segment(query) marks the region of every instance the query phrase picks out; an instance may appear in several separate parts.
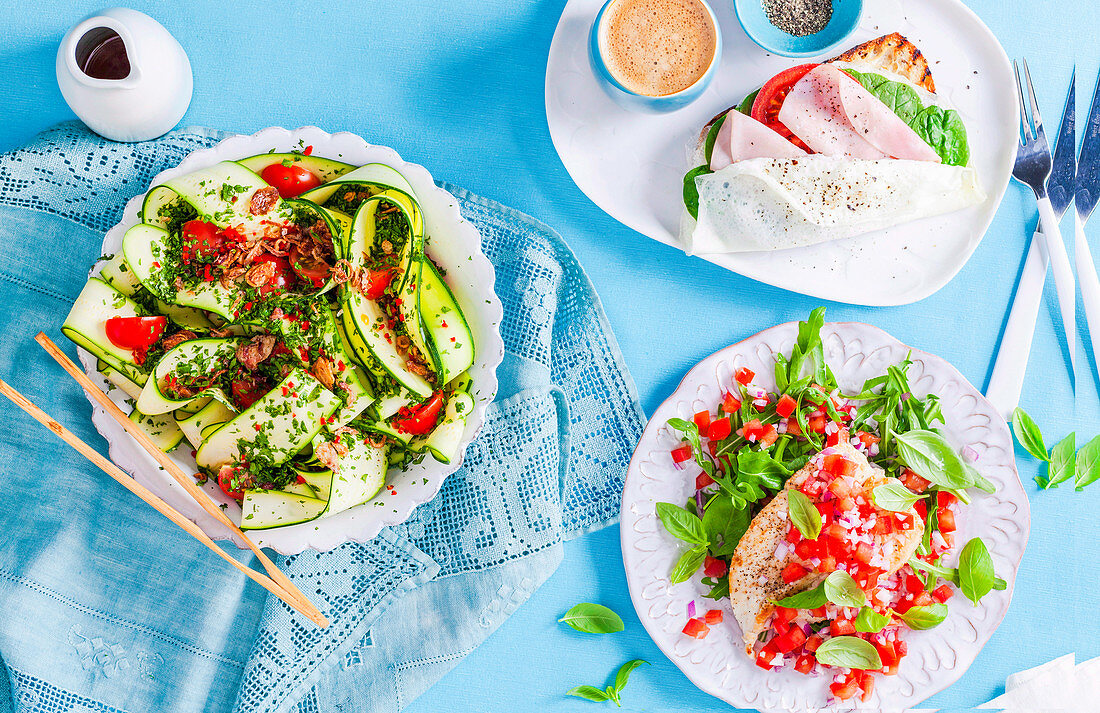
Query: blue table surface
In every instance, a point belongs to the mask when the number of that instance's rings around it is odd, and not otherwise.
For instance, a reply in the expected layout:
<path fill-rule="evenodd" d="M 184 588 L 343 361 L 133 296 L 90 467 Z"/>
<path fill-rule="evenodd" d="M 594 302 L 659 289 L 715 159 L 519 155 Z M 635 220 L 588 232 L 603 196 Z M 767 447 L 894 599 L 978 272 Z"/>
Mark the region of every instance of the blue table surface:
<path fill-rule="evenodd" d="M 636 234 L 598 210 L 572 182 L 552 147 L 543 108 L 546 55 L 564 3 L 557 0 L 350 2 L 280 4 L 253 0 L 191 0 L 187 3 L 133 2 L 167 26 L 188 50 L 195 74 L 195 97 L 183 122 L 249 133 L 271 124 L 353 131 L 429 168 L 434 175 L 527 212 L 557 229 L 579 255 L 602 299 L 648 414 L 652 413 L 694 363 L 716 350 L 774 324 L 804 317 L 819 301 L 759 284 Z M 485 643 L 408 709 L 414 711 L 596 710 L 591 703 L 562 696 L 578 683 L 602 684 L 620 662 L 640 656 L 654 664 L 635 673 L 624 696 L 628 709 L 722 711 L 730 707 L 696 689 L 652 644 L 632 610 L 622 568 L 617 526 L 567 544 L 564 563 L 545 585 Z M 930 699 L 928 705 L 947 709 L 970 708 L 1001 692 L 1005 675 L 1075 650 L 1079 660 L 1100 654 L 1092 609 L 1098 559 L 1100 485 L 1079 494 L 1068 488 L 1039 493 L 1031 480 L 1040 471 L 1037 463 L 1018 449 L 1018 467 L 1032 502 L 1033 527 L 1010 612 L 978 659 L 954 686 Z M 966 268 L 939 293 L 919 303 L 892 309 L 829 304 L 828 318 L 875 323 L 909 344 L 942 355 L 981 389 L 986 383 L 1035 216 L 1034 201 L 1017 184 L 1011 185 L 992 226 Z M 54 54 L 65 29 L 99 6 L 98 0 L 73 0 L 63 4 L 0 3 L 0 151 L 15 147 L 53 123 L 72 118 L 54 80 Z M 1075 58 L 1081 75 L 1078 115 L 1082 127 L 1099 61 L 1090 0 L 970 0 L 969 4 L 999 37 L 1010 56 L 1028 56 L 1048 124 L 1056 125 Z M 1076 429 L 1079 444 L 1100 430 L 1100 399 L 1095 378 L 1082 374 L 1075 407 L 1059 334 L 1056 298 L 1048 284 L 1022 401 L 1051 439 Z M 580 635 L 554 622 L 577 601 L 600 601 L 624 615 L 626 632 L 602 637 Z M 722 0 L 714 6 L 727 14 L 733 4 Z"/>

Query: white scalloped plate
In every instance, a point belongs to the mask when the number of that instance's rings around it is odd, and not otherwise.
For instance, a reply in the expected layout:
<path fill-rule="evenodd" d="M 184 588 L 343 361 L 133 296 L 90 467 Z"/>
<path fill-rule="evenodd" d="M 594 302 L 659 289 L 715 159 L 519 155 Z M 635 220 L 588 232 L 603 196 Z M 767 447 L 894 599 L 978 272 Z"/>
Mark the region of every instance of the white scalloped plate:
<path fill-rule="evenodd" d="M 808 677 L 789 669 L 766 673 L 744 654 L 740 630 L 725 602 L 726 617 L 705 639 L 695 640 L 681 634 L 690 600 L 702 611 L 715 605 L 702 597 L 704 586 L 695 580 L 671 586 L 667 577 L 680 553 L 679 542 L 666 533 L 655 514 L 655 502 L 685 502 L 693 493 L 695 472 L 675 469 L 669 451 L 681 440 L 665 426 L 670 417 L 688 418 L 703 408 L 713 409 L 733 383 L 734 370 L 744 365 L 756 372 L 759 385 L 773 389 L 774 354 L 789 353 L 796 335 L 796 323 L 787 323 L 767 330 L 713 354 L 691 369 L 673 394 L 653 414 L 629 465 L 621 513 L 622 550 L 631 599 L 640 619 L 655 643 L 699 688 L 735 706 L 765 710 L 801 710 L 827 707 L 829 677 Z M 948 619 L 934 630 L 907 633 L 909 652 L 896 676 L 878 676 L 873 697 L 863 708 L 907 709 L 952 684 L 965 672 L 1006 614 L 1030 529 L 1030 507 L 1015 468 L 1012 439 L 1007 424 L 983 396 L 956 369 L 939 357 L 909 348 L 878 328 L 858 323 L 827 323 L 822 330 L 826 357 L 842 388 L 850 393 L 911 353 L 910 381 L 915 395 L 940 394 L 948 438 L 957 448 L 974 448 L 977 468 L 998 487 L 995 495 L 977 494 L 969 506 L 960 506 L 958 539 L 961 543 L 979 535 L 990 546 L 997 574 L 1008 582 L 1007 590 L 988 594 L 976 608 L 959 595 L 950 600 Z"/>
<path fill-rule="evenodd" d="M 839 302 L 880 306 L 912 303 L 935 293 L 958 273 L 980 242 L 994 215 L 1009 180 L 1017 148 L 1018 112 L 1011 67 L 1001 45 L 979 18 L 959 0 L 878 0 L 867 2 L 861 24 L 852 37 L 850 46 L 897 30 L 911 39 L 928 58 L 939 94 L 960 112 L 968 129 L 973 164 L 988 198 L 984 203 L 961 211 L 839 241 L 784 251 L 700 255 L 706 260 L 753 279 L 789 290 Z M 552 142 L 572 179 L 595 204 L 621 223 L 652 239 L 680 249 L 678 234 L 682 207 L 682 178 L 690 167 L 689 156 L 705 123 L 782 69 L 801 62 L 765 53 L 745 35 L 734 15 L 731 0 L 712 3 L 722 31 L 722 60 L 713 82 L 698 100 L 681 110 L 660 116 L 623 110 L 601 89 L 589 65 L 587 44 L 590 26 L 603 0 L 569 0 L 551 43 L 545 81 L 545 105 Z"/>
<path fill-rule="evenodd" d="M 470 370 L 474 391 L 474 408 L 468 419 L 458 458 L 446 466 L 429 457 L 403 471 L 391 470 L 387 482 L 395 487 L 392 491 L 385 489 L 368 503 L 319 521 L 248 534 L 255 542 L 284 554 L 295 554 L 307 549 L 327 551 L 348 541 L 368 542 L 384 527 L 405 522 L 416 506 L 434 498 L 446 477 L 460 467 L 467 445 L 475 438 L 483 423 L 487 406 L 495 398 L 497 387 L 496 369 L 503 359 L 503 344 L 499 330 L 504 310 L 494 291 L 494 267 L 482 251 L 480 232 L 460 215 L 457 198 L 436 185 L 426 168 L 403 161 L 392 148 L 371 145 L 359 136 L 345 132 L 329 134 L 314 126 L 293 130 L 271 127 L 250 136 L 232 136 L 209 148 L 192 152 L 178 166 L 159 173 L 149 185 L 225 160 L 237 159 L 271 151 L 291 151 L 312 144 L 315 154 L 357 165 L 382 161 L 400 171 L 413 186 L 424 215 L 430 255 L 447 270 L 447 280 L 470 323 L 476 346 L 475 364 Z M 109 443 L 112 460 L 201 527 L 213 539 L 234 539 L 155 463 L 149 455 L 93 402 L 93 424 Z M 125 230 L 137 223 L 143 194 L 128 201 L 121 222 L 106 232 L 102 254 L 118 252 Z M 225 504 L 231 519 L 239 520 L 240 507 L 211 482 L 204 488 L 217 502 Z M 171 456 L 186 472 L 195 472 L 196 464 L 185 443 Z M 81 349 L 80 358 L 88 374 L 106 389 L 106 382 L 95 369 L 96 359 Z M 116 389 L 110 395 L 126 411 L 121 393 Z"/>

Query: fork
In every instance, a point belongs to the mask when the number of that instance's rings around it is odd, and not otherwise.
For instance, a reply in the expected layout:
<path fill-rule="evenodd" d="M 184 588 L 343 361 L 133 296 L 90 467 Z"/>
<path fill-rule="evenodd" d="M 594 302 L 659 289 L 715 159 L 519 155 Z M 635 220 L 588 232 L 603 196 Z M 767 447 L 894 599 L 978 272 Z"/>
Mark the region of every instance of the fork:
<path fill-rule="evenodd" d="M 1075 386 L 1076 382 L 1075 312 L 1076 287 L 1072 270 L 1057 220 L 1047 194 L 1046 183 L 1052 168 L 1052 156 L 1043 126 L 1027 62 L 1022 61 L 1029 99 L 1026 103 L 1018 64 L 1014 62 L 1015 75 L 1020 106 L 1020 145 L 1013 171 L 1014 178 L 1033 189 L 1037 201 L 1044 244 L 1053 269 L 1063 325 Z"/>

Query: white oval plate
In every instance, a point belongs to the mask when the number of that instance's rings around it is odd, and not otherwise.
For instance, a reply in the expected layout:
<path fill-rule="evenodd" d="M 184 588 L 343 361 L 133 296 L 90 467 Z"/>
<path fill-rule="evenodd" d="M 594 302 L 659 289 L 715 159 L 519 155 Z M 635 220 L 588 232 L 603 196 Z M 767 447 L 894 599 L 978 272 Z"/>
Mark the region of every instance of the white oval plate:
<path fill-rule="evenodd" d="M 460 215 L 457 198 L 436 185 L 426 168 L 403 161 L 392 148 L 371 145 L 359 136 L 345 132 L 329 134 L 313 126 L 293 130 L 271 127 L 250 136 L 234 136 L 188 155 L 178 166 L 159 173 L 150 185 L 217 163 L 272 151 L 290 151 L 313 145 L 313 154 L 359 165 L 378 161 L 398 169 L 415 189 L 425 220 L 429 254 L 447 270 L 447 281 L 467 316 L 476 344 L 475 364 L 470 370 L 475 405 L 466 426 L 458 458 L 446 466 L 429 457 L 403 471 L 391 470 L 387 481 L 394 489 L 385 489 L 368 503 L 319 521 L 248 534 L 257 543 L 287 556 L 308 549 L 327 551 L 348 541 L 368 542 L 384 527 L 405 521 L 416 506 L 435 497 L 446 477 L 461 466 L 463 455 L 483 424 L 486 408 L 497 392 L 496 369 L 503 359 L 503 343 L 498 329 L 504 312 L 494 291 L 495 269 L 482 251 L 480 232 Z M 109 443 L 111 459 L 216 539 L 234 539 L 187 494 L 104 410 L 93 402 L 93 424 Z M 119 251 L 125 230 L 137 223 L 144 194 L 131 199 L 125 207 L 122 221 L 107 232 L 102 246 L 105 256 Z M 211 481 L 204 488 L 216 502 L 225 504 L 231 519 L 239 522 L 240 508 Z M 195 462 L 186 443 L 171 455 L 186 472 L 196 472 Z M 87 374 L 106 389 L 106 382 L 96 370 L 96 359 L 81 349 L 79 353 Z M 116 388 L 110 395 L 127 412 L 124 397 Z"/>
<path fill-rule="evenodd" d="M 744 365 L 757 373 L 756 383 L 774 390 L 774 355 L 789 354 L 797 333 L 796 323 L 787 323 L 767 330 L 709 356 L 690 370 L 673 394 L 653 414 L 629 465 L 621 512 L 622 549 L 630 595 L 640 619 L 655 643 L 699 688 L 739 708 L 767 710 L 805 710 L 827 706 L 829 676 L 810 677 L 788 669 L 766 672 L 745 655 L 739 628 L 726 601 L 721 604 L 727 617 L 700 641 L 682 634 L 688 602 L 695 600 L 699 612 L 717 606 L 701 596 L 707 589 L 695 580 L 671 586 L 668 577 L 681 551 L 680 543 L 665 532 L 655 513 L 656 502 L 684 503 L 694 492 L 694 471 L 675 469 L 669 452 L 681 439 L 665 425 L 670 417 L 690 418 L 698 410 L 713 408 L 733 385 L 733 372 Z M 958 594 L 949 603 L 949 618 L 934 630 L 907 633 L 909 652 L 896 676 L 877 676 L 873 697 L 863 708 L 905 710 L 947 687 L 964 674 L 1006 613 L 1030 530 L 1030 507 L 1015 468 L 1012 439 L 1007 425 L 992 406 L 957 370 L 941 358 L 909 348 L 878 328 L 858 323 L 828 323 L 822 329 L 826 358 L 845 392 L 859 391 L 865 380 L 884 373 L 886 366 L 902 362 L 911 351 L 910 383 L 916 395 L 940 394 L 948 438 L 957 448 L 973 448 L 976 466 L 998 488 L 995 494 L 976 493 L 970 506 L 960 506 L 957 539 L 961 543 L 979 535 L 990 548 L 997 574 L 1008 582 L 1007 590 L 988 594 L 976 608 Z"/>
<path fill-rule="evenodd" d="M 965 210 L 843 240 L 792 250 L 699 256 L 734 272 L 792 291 L 841 302 L 878 306 L 907 304 L 925 298 L 943 287 L 963 267 L 987 230 L 1009 180 L 1017 148 L 1018 113 L 1011 67 L 1000 44 L 978 17 L 958 0 L 877 0 L 868 4 L 850 46 L 896 30 L 911 39 L 928 58 L 939 95 L 960 112 L 968 129 L 973 164 L 988 198 L 984 203 Z M 589 64 L 587 44 L 591 23 L 603 0 L 570 0 L 563 12 L 550 48 L 545 85 L 545 104 L 551 138 L 564 166 L 581 190 L 605 212 L 641 234 L 677 248 L 682 205 L 682 180 L 701 129 L 711 117 L 735 104 L 778 71 L 800 62 L 768 54 L 750 41 L 733 16 L 731 1 L 714 4 L 724 38 L 720 70 L 702 97 L 684 109 L 664 115 L 650 115 L 622 110 L 598 85 Z"/>

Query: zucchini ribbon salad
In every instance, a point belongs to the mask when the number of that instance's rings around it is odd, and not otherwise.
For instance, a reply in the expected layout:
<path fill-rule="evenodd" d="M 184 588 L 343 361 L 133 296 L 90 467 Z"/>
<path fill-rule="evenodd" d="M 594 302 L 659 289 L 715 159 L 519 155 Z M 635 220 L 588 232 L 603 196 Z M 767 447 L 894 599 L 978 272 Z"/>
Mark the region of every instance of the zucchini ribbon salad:
<path fill-rule="evenodd" d="M 371 500 L 385 485 L 387 470 L 421 460 L 426 452 L 445 464 L 457 457 L 467 416 L 473 405 L 468 371 L 475 349 L 469 327 L 439 267 L 425 252 L 424 220 L 412 187 L 396 169 L 380 163 L 355 167 L 313 155 L 307 146 L 301 153 L 270 153 L 214 165 L 155 185 L 144 198 L 140 223 L 125 232 L 121 252 L 105 260 L 98 275 L 89 279 L 63 325 L 64 334 L 97 357 L 99 370 L 134 401 L 132 416 L 165 452 L 189 441 L 203 482 L 211 478 L 243 506 L 241 529 L 267 529 L 326 517 Z"/>
<path fill-rule="evenodd" d="M 944 106 L 937 96 L 927 60 L 911 42 L 897 33 L 864 43 L 825 63 L 800 65 L 782 71 L 738 104 L 713 119 L 702 131 L 691 168 L 684 178 L 681 242 L 690 254 L 780 250 L 840 239 L 962 209 L 986 200 L 973 168 L 969 168 L 970 152 L 966 129 L 957 111 Z"/>
<path fill-rule="evenodd" d="M 956 507 L 969 501 L 975 489 L 993 493 L 993 485 L 949 444 L 938 429 L 944 422 L 937 395 L 914 396 L 907 380 L 908 360 L 867 381 L 858 394 L 844 395 L 824 359 L 821 337 L 824 307 L 799 324 L 797 340 L 789 356 L 776 356 L 774 393 L 754 383 L 755 373 L 743 367 L 734 372 L 735 387 L 716 408 L 695 413 L 693 420 L 671 419 L 667 425 L 684 438 L 671 452 L 672 461 L 695 483 L 695 495 L 685 504 L 657 503 L 657 513 L 668 533 L 690 544 L 670 575 L 673 584 L 700 577 L 710 599 L 727 601 L 741 629 L 746 652 L 764 670 L 786 667 L 808 675 L 828 674 L 834 698 L 871 697 L 876 674 L 895 675 L 907 652 L 906 631 L 932 629 L 947 618 L 947 603 L 957 591 L 975 604 L 992 589 L 1005 589 L 1006 583 L 995 575 L 989 549 L 979 537 L 962 544 L 956 541 Z M 694 601 L 689 606 L 682 634 L 703 639 L 723 617 L 723 607 L 696 616 Z"/>

